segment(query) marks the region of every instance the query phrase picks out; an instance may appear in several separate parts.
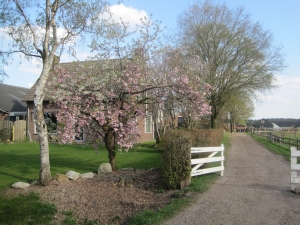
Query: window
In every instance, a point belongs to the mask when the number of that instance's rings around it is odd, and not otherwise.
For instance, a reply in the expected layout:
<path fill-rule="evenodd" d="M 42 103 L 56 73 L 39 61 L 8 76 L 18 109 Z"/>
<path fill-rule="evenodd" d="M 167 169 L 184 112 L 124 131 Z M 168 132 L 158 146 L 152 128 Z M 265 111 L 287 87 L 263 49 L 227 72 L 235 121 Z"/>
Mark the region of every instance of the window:
<path fill-rule="evenodd" d="M 151 115 L 147 115 L 145 119 L 145 133 L 151 133 L 152 131 L 152 116 Z"/>

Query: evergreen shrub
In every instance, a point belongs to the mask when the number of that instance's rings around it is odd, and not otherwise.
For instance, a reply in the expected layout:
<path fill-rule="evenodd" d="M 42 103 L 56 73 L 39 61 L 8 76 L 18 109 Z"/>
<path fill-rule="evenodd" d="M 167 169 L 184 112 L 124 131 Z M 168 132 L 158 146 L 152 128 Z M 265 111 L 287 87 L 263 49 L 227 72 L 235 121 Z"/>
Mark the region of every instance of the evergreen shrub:
<path fill-rule="evenodd" d="M 220 146 L 223 138 L 223 129 L 195 129 L 190 131 L 182 130 L 171 130 L 166 133 L 162 139 L 159 147 L 163 151 L 162 156 L 162 161 L 161 174 L 162 184 L 165 188 L 170 189 L 177 189 L 181 188 L 181 181 L 185 180 L 190 177 L 191 169 L 191 147 L 203 147 Z M 200 153 L 196 155 L 192 154 L 197 158 L 206 157 L 208 153 Z"/>
<path fill-rule="evenodd" d="M 162 151 L 163 149 L 162 158 L 161 177 L 163 186 L 168 189 L 177 189 L 181 188 L 181 181 L 186 179 L 190 177 L 191 167 L 190 150 L 192 146 L 192 142 L 191 133 L 183 130 L 171 130 L 164 135 L 161 145 Z"/>

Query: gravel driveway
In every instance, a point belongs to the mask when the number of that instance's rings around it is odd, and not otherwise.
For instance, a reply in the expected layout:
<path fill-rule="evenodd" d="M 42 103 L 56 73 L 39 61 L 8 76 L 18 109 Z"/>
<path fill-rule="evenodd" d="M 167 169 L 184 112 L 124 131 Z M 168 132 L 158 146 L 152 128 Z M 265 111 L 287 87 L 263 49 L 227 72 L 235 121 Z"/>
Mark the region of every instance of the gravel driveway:
<path fill-rule="evenodd" d="M 250 224 L 268 224 L 272 225 L 279 224 L 300 224 L 300 195 L 291 193 L 290 190 L 290 164 L 281 156 L 276 155 L 263 147 L 250 137 L 243 133 L 237 133 L 232 135 L 231 142 L 231 147 L 228 151 L 225 161 L 225 167 L 224 176 L 219 178 L 212 186 L 210 190 L 200 195 L 194 204 L 182 211 L 174 217 L 163 224 L 168 225 L 173 225 L 192 224 L 203 225 L 210 224 L 214 225 L 225 224 L 235 225 Z"/>

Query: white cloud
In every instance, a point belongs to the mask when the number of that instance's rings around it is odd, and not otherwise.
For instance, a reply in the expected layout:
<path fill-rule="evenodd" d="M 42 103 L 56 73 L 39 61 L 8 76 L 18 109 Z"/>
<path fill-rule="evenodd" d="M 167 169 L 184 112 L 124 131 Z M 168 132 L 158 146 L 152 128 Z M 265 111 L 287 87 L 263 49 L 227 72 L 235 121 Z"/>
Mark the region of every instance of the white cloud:
<path fill-rule="evenodd" d="M 33 65 L 30 66 L 26 65 L 22 65 L 19 67 L 19 71 L 32 74 L 35 75 L 40 76 L 41 72 L 41 68 L 39 68 Z"/>
<path fill-rule="evenodd" d="M 130 27 L 134 28 L 135 24 L 136 25 L 142 24 L 141 23 L 140 19 L 145 17 L 148 18 L 148 17 L 147 13 L 143 10 L 139 10 L 129 6 L 129 7 L 126 6 L 122 4 L 118 4 L 110 7 L 110 11 L 112 14 L 112 15 L 111 19 L 115 21 L 115 22 L 119 22 L 121 17 L 124 22 L 128 22 Z M 108 18 L 108 15 L 107 14 L 103 16 L 107 18 Z"/>
<path fill-rule="evenodd" d="M 278 85 L 282 88 L 290 88 L 288 89 L 292 88 L 295 89 L 300 88 L 300 78 L 296 77 L 277 77 L 276 85 Z"/>

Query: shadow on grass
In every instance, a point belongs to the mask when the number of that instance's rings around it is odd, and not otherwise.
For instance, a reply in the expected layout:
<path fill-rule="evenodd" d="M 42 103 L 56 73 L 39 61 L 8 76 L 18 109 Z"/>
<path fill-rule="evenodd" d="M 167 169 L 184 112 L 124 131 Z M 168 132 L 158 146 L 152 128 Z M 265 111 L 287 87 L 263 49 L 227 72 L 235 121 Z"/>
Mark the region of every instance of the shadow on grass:
<path fill-rule="evenodd" d="M 20 176 L 13 174 L 1 171 L 0 172 L 0 176 L 8 177 L 13 178 L 15 178 L 21 181 L 27 180 L 27 181 L 31 179 L 28 177 Z"/>

